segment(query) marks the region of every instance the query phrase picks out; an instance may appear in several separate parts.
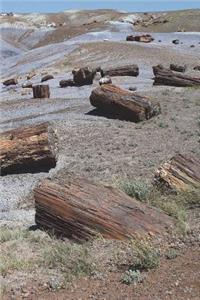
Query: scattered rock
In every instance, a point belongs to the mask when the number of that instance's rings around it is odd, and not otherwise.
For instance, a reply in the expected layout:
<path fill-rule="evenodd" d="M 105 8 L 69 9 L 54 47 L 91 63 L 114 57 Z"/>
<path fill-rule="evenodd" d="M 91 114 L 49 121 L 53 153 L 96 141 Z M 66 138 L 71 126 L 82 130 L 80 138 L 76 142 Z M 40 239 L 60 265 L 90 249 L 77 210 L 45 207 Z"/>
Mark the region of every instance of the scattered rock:
<path fill-rule="evenodd" d="M 179 39 L 176 39 L 172 41 L 172 43 L 177 45 L 178 44 L 180 43 Z"/>
<path fill-rule="evenodd" d="M 193 68 L 195 70 L 196 70 L 200 71 L 200 65 L 198 65 Z"/>
<path fill-rule="evenodd" d="M 187 68 L 187 66 L 186 65 L 182 66 L 181 66 L 174 64 L 170 64 L 170 69 L 177 72 L 185 72 Z"/>
<path fill-rule="evenodd" d="M 27 80 L 29 80 L 35 76 L 36 76 L 36 75 L 35 71 L 30 72 L 27 76 Z"/>
<path fill-rule="evenodd" d="M 75 82 L 71 79 L 67 79 L 69 80 L 61 80 L 59 83 L 60 87 L 62 88 L 66 87 L 70 87 L 75 86 Z"/>
<path fill-rule="evenodd" d="M 47 75 L 45 76 L 41 79 L 41 82 L 47 81 L 55 78 L 51 75 Z"/>
<path fill-rule="evenodd" d="M 107 76 L 102 78 L 99 80 L 99 83 L 100 85 L 105 84 L 112 84 L 112 81 L 110 77 Z"/>
<path fill-rule="evenodd" d="M 194 48 L 196 46 L 194 45 L 190 45 L 191 48 Z"/>
<path fill-rule="evenodd" d="M 16 78 L 10 78 L 12 79 L 5 80 L 3 83 L 3 85 L 7 86 L 11 85 L 15 85 L 19 83 L 18 82 Z"/>
<path fill-rule="evenodd" d="M 137 90 L 137 87 L 129 87 L 129 90 L 134 92 L 135 91 Z"/>
<path fill-rule="evenodd" d="M 26 81 L 26 82 L 22 84 L 22 88 L 32 88 L 33 84 L 31 81 Z"/>

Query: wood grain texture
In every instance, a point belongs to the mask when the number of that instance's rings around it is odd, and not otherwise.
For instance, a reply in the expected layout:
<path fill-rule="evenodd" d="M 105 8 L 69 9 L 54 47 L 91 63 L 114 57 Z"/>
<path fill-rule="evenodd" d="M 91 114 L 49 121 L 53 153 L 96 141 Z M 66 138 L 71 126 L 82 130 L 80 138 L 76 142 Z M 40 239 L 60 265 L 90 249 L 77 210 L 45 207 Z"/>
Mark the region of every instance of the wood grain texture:
<path fill-rule="evenodd" d="M 39 125 L 16 129 L 5 132 L 0 135 L 0 151 L 1 171 L 1 175 L 24 173 L 28 172 L 32 173 L 46 171 L 56 166 L 56 160 L 50 148 L 48 137 L 48 123 L 44 123 Z"/>
<path fill-rule="evenodd" d="M 122 119 L 137 122 L 149 119 L 154 116 L 159 114 L 161 111 L 160 105 L 157 101 L 153 101 L 146 97 L 137 94 L 127 90 L 122 89 L 116 86 L 110 84 L 106 84 L 99 87 L 92 91 L 90 98 L 91 105 L 103 111 L 112 113 L 113 114 L 120 119 Z"/>
<path fill-rule="evenodd" d="M 134 65 L 129 65 L 125 66 L 112 68 L 106 69 L 101 70 L 101 74 L 103 77 L 106 76 L 112 76 L 110 77 L 119 76 L 133 76 L 135 77 L 139 75 L 139 67 L 137 65 L 133 64 Z"/>
<path fill-rule="evenodd" d="M 182 87 L 187 87 L 200 85 L 200 78 L 198 77 L 192 77 L 187 75 L 179 74 L 176 73 L 159 65 L 160 66 L 154 66 L 153 68 L 153 72 L 155 76 L 154 79 L 154 85 L 164 85 Z"/>
<path fill-rule="evenodd" d="M 155 177 L 156 181 L 169 187 L 176 190 L 187 190 L 193 188 L 199 188 L 200 186 L 200 159 L 190 155 L 184 155 L 178 154 L 168 161 L 163 164 L 159 168 L 156 172 Z"/>
<path fill-rule="evenodd" d="M 155 234 L 159 234 L 163 232 L 173 224 L 171 218 L 163 213 L 128 196 L 124 193 L 114 188 L 91 182 L 87 179 L 81 178 L 68 177 L 66 180 L 62 179 L 46 180 L 42 181 L 39 187 L 34 190 L 35 204 L 36 210 L 35 221 L 38 226 L 53 230 L 58 233 L 72 239 L 79 240 L 87 240 L 100 233 L 104 238 L 123 239 L 139 234 L 147 234 L 149 231 Z"/>

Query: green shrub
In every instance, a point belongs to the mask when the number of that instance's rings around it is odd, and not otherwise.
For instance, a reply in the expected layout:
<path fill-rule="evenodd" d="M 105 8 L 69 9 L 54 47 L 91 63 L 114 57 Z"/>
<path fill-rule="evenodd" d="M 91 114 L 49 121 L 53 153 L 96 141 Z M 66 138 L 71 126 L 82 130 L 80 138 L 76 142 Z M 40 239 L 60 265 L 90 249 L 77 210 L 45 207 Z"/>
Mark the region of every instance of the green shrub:
<path fill-rule="evenodd" d="M 169 259 L 175 259 L 178 255 L 178 254 L 177 250 L 172 248 L 173 249 L 169 249 L 167 253 L 165 255 L 166 258 Z"/>
<path fill-rule="evenodd" d="M 136 270 L 127 270 L 123 275 L 121 281 L 123 282 L 121 283 L 127 284 L 127 285 L 140 283 L 142 281 L 142 277 L 140 271 L 138 270 L 134 271 Z"/>
<path fill-rule="evenodd" d="M 119 187 L 128 195 L 132 197 L 134 197 L 142 201 L 145 201 L 148 197 L 150 194 L 150 188 L 148 184 L 144 182 L 140 181 L 124 181 L 119 184 Z"/>

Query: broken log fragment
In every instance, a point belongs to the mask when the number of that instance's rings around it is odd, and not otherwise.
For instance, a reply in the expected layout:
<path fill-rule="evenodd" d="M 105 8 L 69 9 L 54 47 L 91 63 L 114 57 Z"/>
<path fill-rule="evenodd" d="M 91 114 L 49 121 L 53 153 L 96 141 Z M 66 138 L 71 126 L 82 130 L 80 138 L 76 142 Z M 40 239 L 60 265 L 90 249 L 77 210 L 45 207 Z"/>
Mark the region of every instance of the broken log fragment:
<path fill-rule="evenodd" d="M 32 87 L 33 91 L 33 97 L 36 98 L 49 98 L 50 96 L 50 92 L 49 85 L 36 85 Z"/>
<path fill-rule="evenodd" d="M 137 65 L 133 64 L 134 65 L 127 65 L 125 66 L 101 70 L 101 75 L 102 77 L 107 76 L 112 76 L 110 77 L 119 76 L 135 76 L 135 77 L 139 75 L 139 69 Z"/>
<path fill-rule="evenodd" d="M 56 161 L 55 156 L 52 151 L 49 144 L 48 135 L 48 123 L 44 123 L 39 125 L 16 129 L 5 132 L 0 135 L 0 151 L 1 171 L 1 175 L 27 173 L 48 172 L 52 168 L 56 167 Z"/>
<path fill-rule="evenodd" d="M 62 88 L 66 87 L 70 87 L 75 86 L 75 82 L 71 79 L 67 79 L 69 80 L 61 80 L 59 83 L 60 87 Z"/>
<path fill-rule="evenodd" d="M 130 35 L 126 37 L 126 41 L 134 41 L 148 43 L 153 41 L 154 39 L 151 35 L 147 34 L 143 34 L 145 35 L 135 35 L 137 36 Z"/>
<path fill-rule="evenodd" d="M 3 83 L 3 85 L 7 86 L 11 85 L 15 85 L 19 83 L 18 82 L 16 78 L 10 78 L 12 79 L 5 80 Z"/>
<path fill-rule="evenodd" d="M 161 112 L 160 104 L 155 101 L 150 101 L 150 99 L 127 90 L 122 89 L 116 86 L 110 84 L 106 84 L 99 87 L 92 91 L 90 98 L 91 105 L 102 111 L 105 116 L 108 114 L 112 114 L 113 118 L 119 118 L 117 119 L 132 121 L 137 122 L 149 119 L 154 116 Z"/>
<path fill-rule="evenodd" d="M 167 69 L 160 65 L 153 67 L 153 72 L 155 76 L 154 81 L 154 85 L 165 85 L 169 86 L 186 87 L 195 86 L 200 85 L 200 78 L 196 77 L 193 77 L 181 74 L 174 73 L 174 72 L 168 69 Z"/>
<path fill-rule="evenodd" d="M 53 75 L 44 75 L 46 76 L 42 77 L 41 82 L 44 82 L 49 80 L 54 79 Z"/>
<path fill-rule="evenodd" d="M 155 177 L 156 183 L 162 186 L 164 186 L 177 190 L 188 190 L 192 188 L 200 188 L 200 159 L 193 157 L 195 156 L 188 155 L 184 155 L 178 154 L 162 165 L 160 166 L 156 172 Z"/>
<path fill-rule="evenodd" d="M 100 233 L 104 238 L 121 239 L 126 239 L 138 234 L 146 234 L 150 232 L 157 234 L 165 232 L 173 223 L 171 218 L 158 210 L 129 197 L 125 193 L 111 187 L 93 183 L 86 179 L 82 178 L 76 178 L 68 176 L 66 180 L 65 179 L 43 180 L 39 186 L 34 190 L 35 206 L 36 210 L 35 221 L 40 228 L 49 229 L 60 235 L 79 241 L 92 238 Z"/>
<path fill-rule="evenodd" d="M 84 68 L 81 68 L 77 70 L 75 68 L 72 72 L 73 76 L 73 80 L 74 80 L 76 86 L 78 86 L 89 85 L 93 83 L 94 77 L 96 73 L 97 72 L 87 67 Z"/>
<path fill-rule="evenodd" d="M 185 72 L 187 68 L 187 66 L 186 65 L 182 65 L 184 66 L 174 64 L 170 64 L 170 70 L 178 72 Z"/>

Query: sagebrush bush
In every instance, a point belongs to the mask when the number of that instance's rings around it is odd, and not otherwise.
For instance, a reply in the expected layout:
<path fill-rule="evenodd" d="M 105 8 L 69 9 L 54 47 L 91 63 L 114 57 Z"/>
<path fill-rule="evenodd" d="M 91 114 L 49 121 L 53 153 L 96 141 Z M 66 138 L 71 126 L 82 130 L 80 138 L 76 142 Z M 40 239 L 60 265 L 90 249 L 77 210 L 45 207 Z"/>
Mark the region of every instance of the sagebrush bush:
<path fill-rule="evenodd" d="M 122 283 L 129 285 L 132 284 L 136 284 L 142 282 L 142 276 L 139 270 L 130 270 L 132 269 L 128 270 L 123 274 L 122 279 L 121 278 Z"/>
<path fill-rule="evenodd" d="M 128 195 L 132 197 L 134 197 L 141 201 L 143 201 L 147 200 L 147 199 L 150 194 L 150 189 L 149 185 L 145 182 L 139 181 L 124 181 L 119 183 L 119 187 Z"/>

